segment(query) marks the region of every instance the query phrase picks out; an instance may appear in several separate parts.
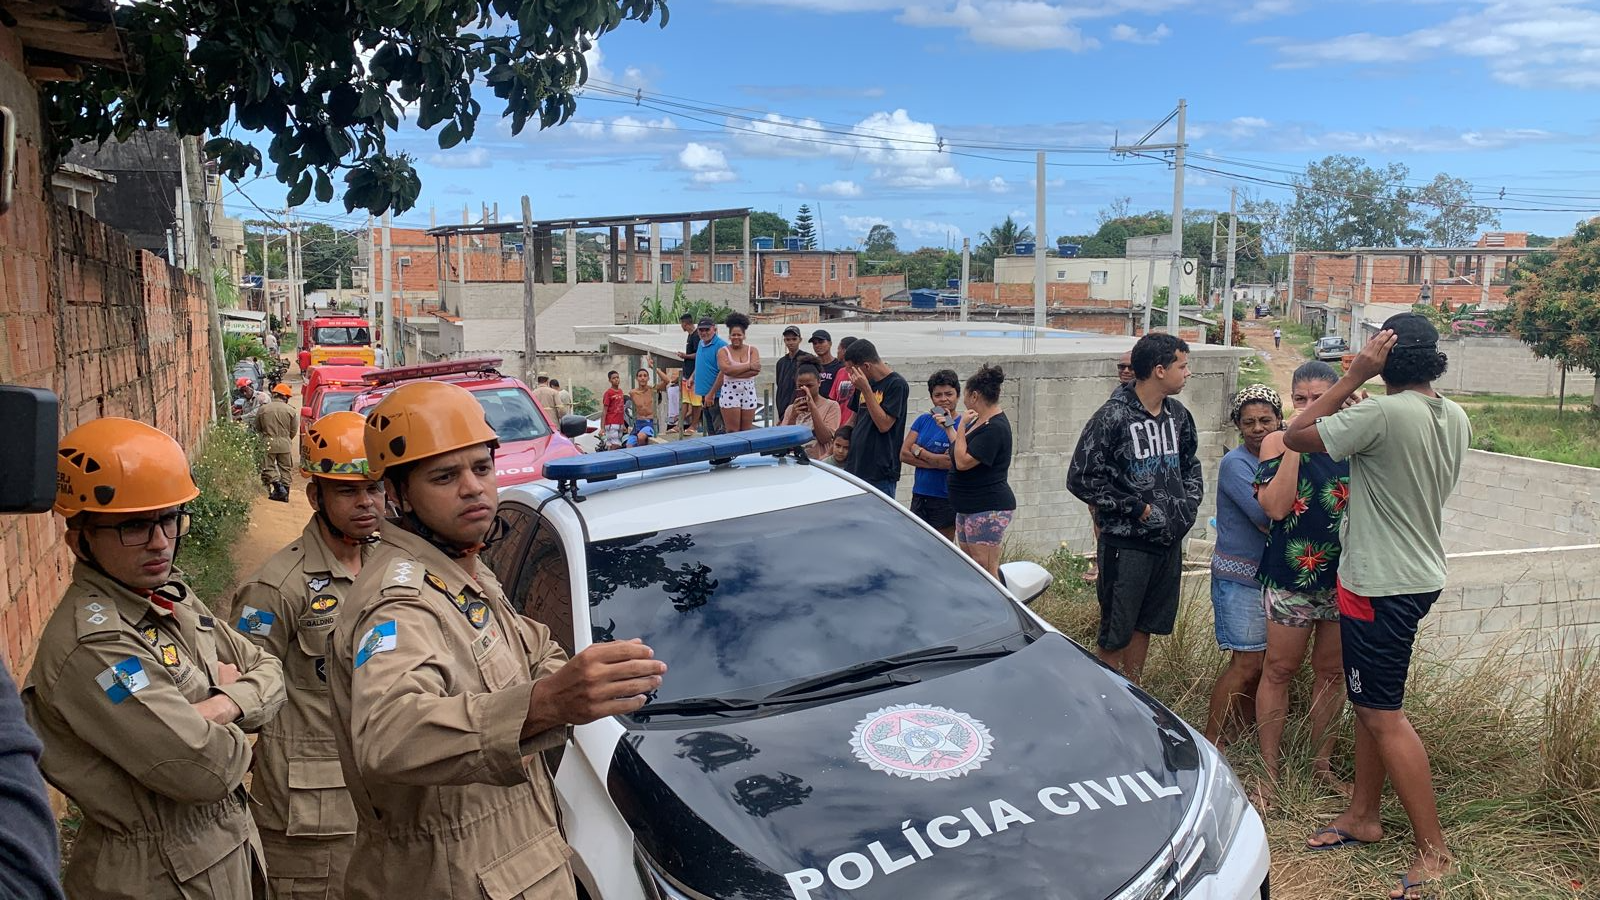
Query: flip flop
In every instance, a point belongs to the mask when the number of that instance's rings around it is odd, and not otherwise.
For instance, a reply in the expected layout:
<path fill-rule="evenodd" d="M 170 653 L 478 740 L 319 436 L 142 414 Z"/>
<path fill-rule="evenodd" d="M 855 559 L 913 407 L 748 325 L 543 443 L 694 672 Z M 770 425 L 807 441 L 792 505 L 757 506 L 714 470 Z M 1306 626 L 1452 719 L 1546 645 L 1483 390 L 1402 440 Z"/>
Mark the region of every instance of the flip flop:
<path fill-rule="evenodd" d="M 1370 843 L 1357 838 L 1348 832 L 1335 826 L 1328 826 L 1315 832 L 1312 836 L 1314 838 L 1330 834 L 1334 835 L 1339 838 L 1336 842 L 1324 844 L 1313 844 L 1308 840 L 1305 845 L 1306 849 L 1313 852 L 1318 852 L 1334 850 L 1352 846 L 1360 846 Z"/>
<path fill-rule="evenodd" d="M 1399 878 L 1399 885 L 1401 892 L 1401 898 L 1394 898 L 1392 894 L 1386 895 L 1386 900 L 1407 900 L 1412 890 L 1434 884 L 1437 879 L 1423 879 L 1414 882 L 1410 881 L 1407 875 L 1402 873 Z M 1418 894 L 1418 898 L 1424 895 Z"/>

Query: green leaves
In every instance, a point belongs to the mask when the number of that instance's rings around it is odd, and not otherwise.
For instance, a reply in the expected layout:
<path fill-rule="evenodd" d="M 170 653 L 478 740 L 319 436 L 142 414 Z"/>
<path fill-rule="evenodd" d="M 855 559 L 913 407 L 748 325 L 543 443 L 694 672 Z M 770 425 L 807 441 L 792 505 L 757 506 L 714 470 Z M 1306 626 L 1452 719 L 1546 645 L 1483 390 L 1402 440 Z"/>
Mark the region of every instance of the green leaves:
<path fill-rule="evenodd" d="M 535 116 L 543 129 L 565 123 L 577 109 L 571 90 L 586 75 L 581 54 L 593 39 L 629 21 L 667 20 L 665 0 L 372 0 L 356 4 L 305 0 L 225 4 L 167 0 L 133 0 L 118 5 L 115 15 L 142 74 L 133 80 L 120 72 L 89 68 L 79 82 L 48 82 L 41 91 L 57 155 L 74 142 L 124 137 L 140 129 L 169 125 L 183 135 L 266 133 L 275 177 L 288 187 L 287 204 L 333 200 L 335 170 L 343 169 L 346 210 L 405 212 L 416 202 L 421 183 L 408 157 L 389 153 L 386 137 L 400 125 L 400 104 L 414 104 L 414 122 L 425 130 L 439 126 L 438 145 L 447 151 L 472 138 L 482 107 L 471 95 L 474 82 L 488 83 L 517 133 Z M 243 136 L 209 139 L 204 151 L 231 179 L 262 171 L 262 153 Z M 515 20 L 520 34 L 479 35 L 468 28 L 487 29 L 496 21 Z"/>

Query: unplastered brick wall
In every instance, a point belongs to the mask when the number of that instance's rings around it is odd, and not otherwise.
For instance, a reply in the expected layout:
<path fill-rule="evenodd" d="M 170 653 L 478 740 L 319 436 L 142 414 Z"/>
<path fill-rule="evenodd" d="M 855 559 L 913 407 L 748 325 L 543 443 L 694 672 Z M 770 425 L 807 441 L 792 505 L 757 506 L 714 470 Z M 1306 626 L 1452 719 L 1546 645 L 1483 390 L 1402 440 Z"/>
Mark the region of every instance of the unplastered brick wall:
<path fill-rule="evenodd" d="M 1443 520 L 1446 551 L 1459 552 L 1523 549 L 1600 543 L 1600 470 L 1470 449 L 1463 461 L 1459 485 L 1446 504 Z"/>
<path fill-rule="evenodd" d="M 101 415 L 121 415 L 150 423 L 174 436 L 194 455 L 211 414 L 206 295 L 200 283 L 146 252 L 134 250 L 125 237 L 79 211 L 61 207 L 46 199 L 35 145 L 27 143 L 13 207 L 0 218 L 0 326 L 0 382 L 48 388 L 60 396 L 63 431 Z M 39 633 L 66 587 L 72 560 L 63 540 L 61 519 L 53 514 L 0 517 L 0 650 L 15 673 L 27 672 Z"/>

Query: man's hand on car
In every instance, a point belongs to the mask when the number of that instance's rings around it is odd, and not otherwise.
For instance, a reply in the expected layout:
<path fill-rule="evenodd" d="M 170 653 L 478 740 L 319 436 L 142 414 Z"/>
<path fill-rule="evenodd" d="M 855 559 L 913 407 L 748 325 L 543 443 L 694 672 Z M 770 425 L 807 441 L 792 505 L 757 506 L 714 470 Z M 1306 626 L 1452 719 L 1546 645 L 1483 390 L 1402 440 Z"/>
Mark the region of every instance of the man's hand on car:
<path fill-rule="evenodd" d="M 658 689 L 667 666 L 653 658 L 653 651 L 638 639 L 592 645 L 577 654 L 556 672 L 535 682 L 530 705 L 527 733 L 536 733 L 544 728 L 533 727 L 548 720 L 549 726 L 585 724 L 609 716 L 629 713 L 642 707 L 648 699 L 646 695 Z"/>

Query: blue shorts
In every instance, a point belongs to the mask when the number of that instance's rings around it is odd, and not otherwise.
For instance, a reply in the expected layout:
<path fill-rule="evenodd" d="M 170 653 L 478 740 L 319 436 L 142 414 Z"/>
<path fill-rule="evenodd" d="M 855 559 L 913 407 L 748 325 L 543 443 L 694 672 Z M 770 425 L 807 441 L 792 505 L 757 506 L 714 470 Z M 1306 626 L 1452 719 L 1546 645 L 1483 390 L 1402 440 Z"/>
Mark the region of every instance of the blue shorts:
<path fill-rule="evenodd" d="M 635 422 L 632 431 L 622 439 L 625 447 L 632 447 L 642 443 L 648 445 L 650 440 L 655 434 L 654 420 L 650 418 L 637 418 Z"/>
<path fill-rule="evenodd" d="M 1267 632 L 1267 618 L 1260 584 L 1248 585 L 1220 578 L 1214 574 L 1211 579 L 1216 641 L 1222 650 L 1257 652 L 1266 650 Z"/>

